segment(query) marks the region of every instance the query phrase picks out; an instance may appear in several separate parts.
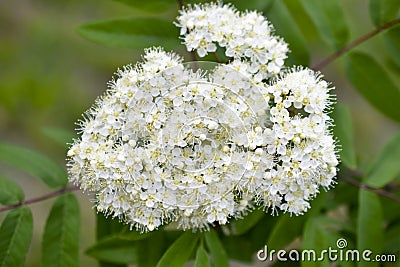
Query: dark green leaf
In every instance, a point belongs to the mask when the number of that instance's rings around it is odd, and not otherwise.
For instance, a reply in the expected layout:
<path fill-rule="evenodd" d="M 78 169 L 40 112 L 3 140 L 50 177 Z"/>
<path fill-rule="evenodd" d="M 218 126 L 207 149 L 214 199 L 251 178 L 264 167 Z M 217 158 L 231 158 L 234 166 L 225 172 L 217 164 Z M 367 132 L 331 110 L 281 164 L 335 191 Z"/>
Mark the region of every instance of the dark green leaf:
<path fill-rule="evenodd" d="M 296 238 L 301 235 L 304 224 L 306 219 L 306 215 L 294 217 L 288 214 L 280 215 L 279 221 L 275 225 L 269 237 L 267 242 L 268 246 L 272 248 L 277 250 L 285 248 L 289 244 Z"/>
<path fill-rule="evenodd" d="M 400 91 L 399 89 L 385 71 L 383 67 L 378 64 L 373 58 L 363 53 L 353 52 L 348 56 L 347 72 L 351 81 L 360 93 L 377 109 L 387 116 L 397 121 L 400 121 L 400 110 L 398 107 L 398 103 L 400 103 Z"/>
<path fill-rule="evenodd" d="M 214 265 L 220 267 L 229 266 L 228 259 L 226 252 L 219 238 L 217 233 L 214 229 L 210 229 L 210 231 L 205 233 L 205 240 L 208 248 L 212 256 L 213 261 Z"/>
<path fill-rule="evenodd" d="M 270 8 L 267 14 L 268 19 L 276 26 L 276 31 L 279 36 L 282 36 L 289 45 L 290 51 L 288 61 L 289 61 L 288 65 L 308 65 L 309 61 L 309 54 L 304 37 L 301 33 L 299 28 L 296 22 L 289 12 L 285 4 L 281 1 L 273 1 L 272 8 Z"/>
<path fill-rule="evenodd" d="M 52 128 L 43 128 L 42 131 L 46 137 L 47 137 L 58 144 L 64 147 L 67 147 L 68 143 L 72 143 L 73 142 L 74 134 L 68 131 L 62 129 Z"/>
<path fill-rule="evenodd" d="M 171 21 L 155 18 L 128 18 L 126 19 L 117 19 L 84 24 L 77 29 L 79 34 L 92 41 L 112 46 L 123 47 L 134 49 L 143 49 L 152 46 L 162 46 L 168 49 L 177 48 L 180 44 L 178 28 L 173 25 Z"/>
<path fill-rule="evenodd" d="M 0 204 L 7 205 L 15 204 L 16 203 L 21 202 L 24 198 L 24 193 L 18 184 L 10 180 L 0 177 Z"/>
<path fill-rule="evenodd" d="M 294 19 L 300 30 L 305 39 L 310 40 L 315 40 L 315 38 L 318 34 L 318 31 L 315 26 L 313 22 L 305 10 L 301 2 L 302 1 L 296 0 L 297 1 L 289 0 L 280 0 L 278 1 L 284 3 L 290 13 L 290 16 Z"/>
<path fill-rule="evenodd" d="M 357 167 L 355 151 L 354 144 L 354 137 L 353 126 L 350 111 L 346 105 L 342 104 L 338 104 L 335 108 L 333 116 L 334 116 L 336 125 L 333 130 L 335 136 L 340 140 L 339 144 L 341 145 L 340 158 L 344 165 L 351 169 L 356 169 Z"/>
<path fill-rule="evenodd" d="M 158 262 L 168 247 L 168 245 L 164 231 L 158 231 L 154 232 L 151 238 L 143 239 L 137 242 L 137 267 L 152 267 L 156 266 Z"/>
<path fill-rule="evenodd" d="M 221 237 L 221 241 L 228 256 L 228 258 L 233 259 L 244 262 L 252 262 L 254 253 L 261 247 L 262 247 L 265 242 L 263 242 L 263 244 L 258 246 L 256 245 L 256 249 L 253 249 L 253 244 L 252 240 L 246 235 L 236 236 L 229 235 L 231 236 L 223 236 Z"/>
<path fill-rule="evenodd" d="M 400 132 L 394 136 L 387 142 L 382 150 L 378 156 L 376 161 L 371 170 L 367 173 L 365 181 L 366 184 L 373 187 L 382 187 L 390 182 L 400 174 L 400 166 L 399 162 L 400 156 Z"/>
<path fill-rule="evenodd" d="M 261 210 L 254 210 L 243 218 L 244 219 L 239 219 L 237 220 L 233 223 L 234 227 L 234 233 L 237 235 L 241 235 L 247 232 L 265 216 L 265 212 Z"/>
<path fill-rule="evenodd" d="M 369 9 L 371 18 L 375 26 L 379 26 L 393 19 L 395 19 L 399 11 L 400 7 L 400 1 L 398 0 L 370 0 L 369 3 Z"/>
<path fill-rule="evenodd" d="M 98 241 L 103 239 L 107 236 L 110 236 L 114 234 L 118 234 L 129 230 L 126 225 L 119 221 L 118 219 L 109 217 L 110 218 L 106 218 L 103 213 L 96 213 L 96 240 Z M 111 264 L 113 263 L 99 261 L 99 266 L 102 267 L 125 267 L 128 265 L 124 264 Z"/>
<path fill-rule="evenodd" d="M 196 254 L 195 263 L 195 267 L 210 267 L 210 263 L 209 260 L 208 255 L 203 246 L 201 245 L 199 245 Z"/>
<path fill-rule="evenodd" d="M 304 250 L 310 250 L 315 251 L 315 258 L 317 258 L 321 255 L 321 251 L 329 247 L 333 247 L 336 245 L 336 241 L 340 238 L 336 231 L 340 230 L 340 224 L 337 222 L 324 216 L 319 216 L 317 217 L 309 217 L 305 225 L 303 235 L 302 242 L 302 246 Z M 307 260 L 301 262 L 301 266 L 305 267 L 314 266 L 326 266 L 329 261 L 327 257 L 323 260 L 325 261 Z M 312 258 L 314 256 L 311 251 L 307 256 Z"/>
<path fill-rule="evenodd" d="M 96 259 L 112 263 L 119 263 L 123 264 L 128 263 L 136 263 L 137 259 L 136 257 L 137 253 L 137 249 L 135 241 L 126 240 L 121 238 L 117 236 L 111 236 L 101 240 L 86 250 L 86 254 Z"/>
<path fill-rule="evenodd" d="M 345 17 L 343 12 L 343 8 L 340 6 L 340 2 L 335 0 L 327 0 L 323 1 L 317 0 L 301 0 L 302 5 L 313 21 L 319 32 L 323 40 L 333 48 L 337 49 L 341 47 L 346 44 L 349 39 L 349 32 Z"/>
<path fill-rule="evenodd" d="M 194 234 L 188 231 L 180 236 L 168 249 L 164 254 L 158 263 L 156 267 L 176 267 L 183 266 L 188 259 L 191 255 L 197 243 L 199 238 L 199 234 Z"/>
<path fill-rule="evenodd" d="M 46 223 L 43 237 L 42 248 L 42 266 L 61 267 L 69 267 L 78 266 L 80 217 L 79 206 L 75 196 L 71 192 L 57 197 L 53 205 Z"/>
<path fill-rule="evenodd" d="M 387 31 L 383 34 L 385 43 L 388 51 L 390 55 L 390 60 L 399 67 L 400 67 L 400 26 L 397 26 Z"/>
<path fill-rule="evenodd" d="M 378 196 L 374 193 L 361 189 L 359 191 L 359 206 L 357 222 L 357 248 L 360 252 L 367 249 L 372 251 L 375 255 L 381 253 L 383 248 L 383 218 L 381 205 Z M 368 267 L 369 266 L 378 266 L 378 263 L 369 263 Z M 363 261 L 362 263 L 358 266 L 363 266 Z"/>
<path fill-rule="evenodd" d="M 50 159 L 43 155 L 28 149 L 16 146 L 5 144 L 0 144 L 0 161 L 4 162 L 27 172 L 33 176 L 39 178 L 49 186 L 54 188 L 61 187 L 65 186 L 68 182 L 66 173 L 60 166 L 55 163 Z"/>
<path fill-rule="evenodd" d="M 0 228 L 0 267 L 18 267 L 24 265 L 25 257 L 29 247 L 32 235 L 33 225 L 33 221 L 31 212 L 29 208 L 25 206 L 23 206 L 9 212 L 5 218 Z"/>
<path fill-rule="evenodd" d="M 138 0 L 113 0 L 127 5 L 135 9 L 142 10 L 151 13 L 159 13 L 165 11 L 174 7 L 177 9 L 178 5 L 176 0 L 148 0 L 144 1 Z"/>
<path fill-rule="evenodd" d="M 399 223 L 396 225 L 392 226 L 388 229 L 386 230 L 384 234 L 385 246 L 385 252 L 395 253 L 399 253 L 400 251 L 400 223 Z"/>

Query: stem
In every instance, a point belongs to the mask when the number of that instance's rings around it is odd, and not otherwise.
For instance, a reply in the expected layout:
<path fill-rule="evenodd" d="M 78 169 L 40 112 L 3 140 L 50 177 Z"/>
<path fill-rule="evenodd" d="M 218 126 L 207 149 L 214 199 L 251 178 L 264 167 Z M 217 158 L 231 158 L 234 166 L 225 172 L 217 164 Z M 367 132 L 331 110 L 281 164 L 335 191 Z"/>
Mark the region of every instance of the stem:
<path fill-rule="evenodd" d="M 314 66 L 312 68 L 316 70 L 320 70 L 328 65 L 334 61 L 338 58 L 352 49 L 357 46 L 373 37 L 379 33 L 400 23 L 400 18 L 398 18 L 393 20 L 379 26 L 378 27 L 355 40 L 349 43 L 341 48 L 318 63 Z"/>
<path fill-rule="evenodd" d="M 341 177 L 340 180 L 342 180 L 347 183 L 355 186 L 365 190 L 370 191 L 377 194 L 391 199 L 395 201 L 400 203 L 400 197 L 396 195 L 382 189 L 377 189 L 362 183 L 354 179 L 346 177 Z"/>
<path fill-rule="evenodd" d="M 59 195 L 61 195 L 68 192 L 74 191 L 79 189 L 78 187 L 71 185 L 60 189 L 41 196 L 34 198 L 22 201 L 18 203 L 1 207 L 0 209 L 0 213 L 1 212 L 7 211 L 24 205 L 27 205 L 43 201 L 48 199 L 53 198 Z"/>

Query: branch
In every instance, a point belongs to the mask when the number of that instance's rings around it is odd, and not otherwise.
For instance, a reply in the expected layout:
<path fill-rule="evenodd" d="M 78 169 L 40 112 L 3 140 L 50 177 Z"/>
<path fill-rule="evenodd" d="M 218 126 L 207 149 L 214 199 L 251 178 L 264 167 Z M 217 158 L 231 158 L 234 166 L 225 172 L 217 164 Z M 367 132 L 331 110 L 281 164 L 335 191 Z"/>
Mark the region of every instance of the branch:
<path fill-rule="evenodd" d="M 63 194 L 69 192 L 74 191 L 79 189 L 79 188 L 73 185 L 71 185 L 60 189 L 41 196 L 34 198 L 22 201 L 18 203 L 1 207 L 0 209 L 0 213 L 6 211 L 25 205 L 27 205 L 43 201 Z"/>
<path fill-rule="evenodd" d="M 346 177 L 340 177 L 340 180 L 342 180 L 347 183 L 355 186 L 365 190 L 370 191 L 377 194 L 391 199 L 395 201 L 400 203 L 400 196 L 398 196 L 389 192 L 384 190 L 385 189 L 380 189 L 374 188 L 358 181 L 354 179 Z"/>
<path fill-rule="evenodd" d="M 314 66 L 312 68 L 316 70 L 320 70 L 328 65 L 334 61 L 338 58 L 352 49 L 357 46 L 373 37 L 379 33 L 394 26 L 398 24 L 400 24 L 400 18 L 398 18 L 379 26 L 370 32 L 349 43 L 338 50 L 318 63 Z"/>

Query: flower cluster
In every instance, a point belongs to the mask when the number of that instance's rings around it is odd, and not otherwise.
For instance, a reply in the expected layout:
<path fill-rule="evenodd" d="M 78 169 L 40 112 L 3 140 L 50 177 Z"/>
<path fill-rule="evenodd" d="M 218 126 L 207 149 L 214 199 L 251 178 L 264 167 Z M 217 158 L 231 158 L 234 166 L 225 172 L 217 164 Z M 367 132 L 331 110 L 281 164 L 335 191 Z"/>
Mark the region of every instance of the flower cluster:
<path fill-rule="evenodd" d="M 179 56 L 159 48 L 146 49 L 143 62 L 117 71 L 117 79 L 110 81 L 110 87 L 105 96 L 99 99 L 81 123 L 81 138 L 74 143 L 68 152 L 68 165 L 69 179 L 83 189 L 94 192 L 97 210 L 121 219 L 141 231 L 151 231 L 167 223 L 175 222 L 178 228 L 206 229 L 213 223 L 226 224 L 230 218 L 241 217 L 257 205 L 274 213 L 279 210 L 298 215 L 304 213 L 310 206 L 309 202 L 318 192 L 320 187 L 329 188 L 336 174 L 337 159 L 334 140 L 329 129 L 333 122 L 327 114 L 333 101 L 328 83 L 322 79 L 321 75 L 305 68 L 295 68 L 282 72 L 281 68 L 288 48 L 282 40 L 271 36 L 271 26 L 262 16 L 254 12 L 239 13 L 231 7 L 218 4 L 205 4 L 182 11 L 178 19 L 189 50 L 196 49 L 200 55 L 214 50 L 214 42 L 225 47 L 234 58 L 229 64 L 203 63 L 183 63 Z M 267 66 L 254 71 L 253 66 Z M 281 74 L 270 79 L 277 71 Z M 202 40 L 207 43 L 203 48 Z"/>
<path fill-rule="evenodd" d="M 279 73 L 284 64 L 288 50 L 287 44 L 280 38 L 273 35 L 273 27 L 262 15 L 254 11 L 242 13 L 237 11 L 234 7 L 217 3 L 208 3 L 210 4 L 195 5 L 181 11 L 176 25 L 181 28 L 180 32 L 183 38 L 188 51 L 196 50 L 199 56 L 203 57 L 210 52 L 215 52 L 218 46 L 225 48 L 225 55 L 236 60 L 244 60 L 249 62 L 249 71 L 254 74 L 258 74 L 259 80 L 270 77 Z"/>

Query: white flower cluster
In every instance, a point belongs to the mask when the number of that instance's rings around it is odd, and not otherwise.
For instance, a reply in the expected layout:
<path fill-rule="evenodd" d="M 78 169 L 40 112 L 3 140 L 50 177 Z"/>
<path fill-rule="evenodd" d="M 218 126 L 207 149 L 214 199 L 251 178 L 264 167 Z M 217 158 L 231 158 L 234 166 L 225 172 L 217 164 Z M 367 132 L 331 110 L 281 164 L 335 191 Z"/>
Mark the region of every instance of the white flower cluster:
<path fill-rule="evenodd" d="M 181 28 L 180 34 L 182 35 L 188 51 L 196 50 L 199 56 L 203 57 L 210 52 L 215 52 L 218 46 L 225 48 L 225 55 L 236 60 L 243 60 L 249 63 L 249 70 L 259 81 L 279 73 L 284 64 L 288 50 L 287 44 L 280 38 L 272 35 L 273 31 L 272 25 L 260 14 L 254 11 L 248 11 L 244 13 L 238 12 L 234 7 L 217 3 L 206 4 L 190 6 L 180 12 L 176 25 Z"/>
<path fill-rule="evenodd" d="M 94 192 L 97 210 L 121 219 L 141 231 L 151 231 L 167 223 L 176 222 L 179 229 L 206 229 L 213 223 L 226 224 L 230 218 L 241 217 L 256 206 L 276 212 L 280 210 L 298 215 L 304 213 L 310 206 L 309 201 L 318 193 L 319 187 L 329 188 L 333 183 L 338 162 L 335 152 L 335 143 L 329 129 L 333 122 L 327 113 L 332 102 L 328 84 L 319 75 L 308 69 L 296 68 L 275 77 L 273 83 L 268 84 L 264 81 L 275 73 L 275 68 L 263 70 L 264 76 L 260 77 L 260 71 L 254 72 L 251 65 L 260 63 L 260 57 L 269 64 L 276 61 L 278 57 L 271 57 L 269 49 L 280 47 L 279 57 L 283 60 L 287 51 L 286 44 L 274 37 L 270 37 L 270 24 L 258 14 L 251 11 L 242 15 L 229 6 L 206 4 L 183 11 L 179 19 L 185 35 L 210 36 L 208 45 L 217 42 L 230 49 L 230 40 L 241 43 L 233 62 L 224 65 L 213 63 L 195 62 L 191 64 L 184 64 L 179 56 L 166 52 L 160 48 L 147 49 L 142 62 L 118 71 L 116 80 L 110 81 L 110 88 L 105 96 L 100 98 L 81 123 L 81 139 L 75 141 L 68 152 L 68 165 L 69 179 L 83 189 Z M 272 42 L 279 45 L 268 48 L 261 39 L 262 35 Z M 239 18 L 248 20 L 247 24 L 238 21 Z M 241 33 L 245 42 L 237 41 Z M 217 24 L 211 24 L 213 14 Z M 223 26 L 225 31 L 213 31 Z M 229 37 L 227 28 L 233 28 Z M 215 40 L 217 35 L 222 35 L 221 39 Z M 249 45 L 258 40 L 255 46 Z M 192 45 L 192 49 L 200 48 Z"/>

